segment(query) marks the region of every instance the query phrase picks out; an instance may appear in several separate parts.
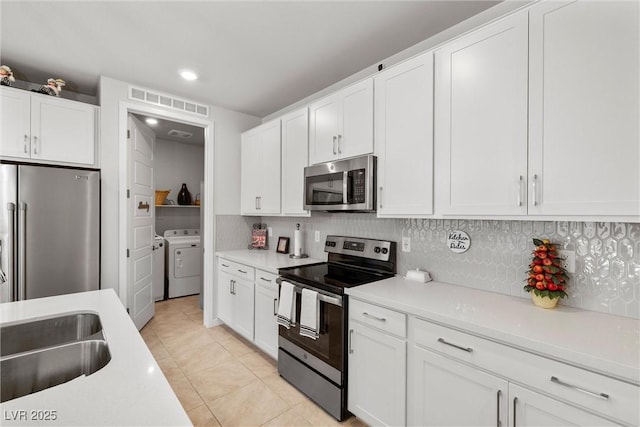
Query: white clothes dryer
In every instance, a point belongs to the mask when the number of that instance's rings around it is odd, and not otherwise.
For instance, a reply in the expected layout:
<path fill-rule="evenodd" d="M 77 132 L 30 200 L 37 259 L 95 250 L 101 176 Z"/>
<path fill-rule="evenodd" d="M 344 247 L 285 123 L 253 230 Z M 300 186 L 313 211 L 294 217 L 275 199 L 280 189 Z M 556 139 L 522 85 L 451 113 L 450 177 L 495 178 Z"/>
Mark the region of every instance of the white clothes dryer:
<path fill-rule="evenodd" d="M 200 233 L 200 229 L 177 229 L 165 231 L 164 236 L 167 243 L 165 268 L 168 281 L 168 298 L 172 298 L 190 295 L 199 294 L 201 289 L 203 256 Z"/>

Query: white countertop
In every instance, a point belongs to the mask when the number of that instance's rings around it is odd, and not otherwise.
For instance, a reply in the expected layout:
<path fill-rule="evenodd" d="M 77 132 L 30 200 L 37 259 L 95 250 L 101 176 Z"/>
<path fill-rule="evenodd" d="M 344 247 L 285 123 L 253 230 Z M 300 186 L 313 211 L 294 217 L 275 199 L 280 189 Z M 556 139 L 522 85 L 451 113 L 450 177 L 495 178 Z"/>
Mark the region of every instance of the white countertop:
<path fill-rule="evenodd" d="M 53 315 L 68 312 L 89 311 L 99 314 L 111 356 L 110 362 L 100 370 L 89 376 L 82 376 L 63 384 L 0 404 L 0 414 L 2 426 L 15 425 L 98 425 L 102 426 L 121 425 L 177 426 L 192 425 L 187 415 L 114 291 L 109 289 L 9 303 L 0 304 L 0 323 L 10 322 Z M 32 418 L 31 411 L 56 411 L 56 421 L 42 421 Z M 18 411 L 26 411 L 26 420 L 11 420 L 11 415 Z"/>
<path fill-rule="evenodd" d="M 555 309 L 547 310 L 534 306 L 531 300 L 436 282 L 422 283 L 406 280 L 400 276 L 348 289 L 346 293 L 354 297 L 479 335 L 490 339 L 598 372 L 636 384 L 640 384 L 640 320 L 579 309 L 560 305 Z"/>
<path fill-rule="evenodd" d="M 295 259 L 286 254 L 282 254 L 269 250 L 255 250 L 244 249 L 240 250 L 221 251 L 216 252 L 216 256 L 252 266 L 256 268 L 277 274 L 279 268 L 291 267 L 316 263 L 325 262 L 327 259 L 307 258 Z"/>

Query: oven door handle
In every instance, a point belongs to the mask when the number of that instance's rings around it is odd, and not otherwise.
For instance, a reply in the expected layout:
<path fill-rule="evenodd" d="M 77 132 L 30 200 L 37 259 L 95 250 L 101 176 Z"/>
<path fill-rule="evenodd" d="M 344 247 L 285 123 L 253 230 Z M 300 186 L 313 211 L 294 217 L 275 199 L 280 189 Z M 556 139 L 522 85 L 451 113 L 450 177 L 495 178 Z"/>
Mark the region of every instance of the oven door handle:
<path fill-rule="evenodd" d="M 337 306 L 341 307 L 342 305 L 342 299 L 338 297 L 333 297 L 320 293 L 318 293 L 318 297 L 319 301 L 331 304 Z M 301 294 L 302 292 L 302 288 L 296 287 L 295 290 L 296 293 Z"/>
<path fill-rule="evenodd" d="M 295 282 L 279 277 L 276 279 L 276 283 L 280 284 L 284 281 L 288 281 L 290 283 L 294 285 L 294 289 L 296 293 L 301 294 L 303 288 L 311 289 L 318 292 L 318 297 L 319 301 L 323 302 L 337 306 L 342 307 L 342 297 L 338 295 L 330 295 L 310 286 L 303 285 L 297 282 Z"/>

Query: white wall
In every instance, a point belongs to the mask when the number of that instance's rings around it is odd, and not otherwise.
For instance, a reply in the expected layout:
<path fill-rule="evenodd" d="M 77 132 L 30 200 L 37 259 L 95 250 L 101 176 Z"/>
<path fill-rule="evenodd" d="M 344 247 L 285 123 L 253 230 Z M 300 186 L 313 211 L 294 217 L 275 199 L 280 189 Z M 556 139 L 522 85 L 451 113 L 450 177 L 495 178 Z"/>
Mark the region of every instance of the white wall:
<path fill-rule="evenodd" d="M 181 188 L 181 184 L 185 183 L 192 197 L 192 203 L 200 191 L 200 181 L 204 181 L 204 146 L 192 144 L 176 142 L 157 138 L 154 153 L 154 181 L 156 190 L 171 190 L 167 198 L 177 202 L 178 194 Z"/>
<path fill-rule="evenodd" d="M 204 145 L 199 145 L 173 141 L 157 138 L 154 153 L 154 187 L 158 190 L 171 190 L 166 199 L 173 200 L 176 204 L 182 182 L 186 184 L 188 190 L 191 194 L 192 204 L 200 193 L 200 182 L 204 180 L 204 158 L 205 154 Z M 161 208 L 155 207 L 155 225 L 157 234 L 163 235 L 167 229 L 200 228 L 200 208 Z"/>
<path fill-rule="evenodd" d="M 119 201 L 125 196 L 119 194 L 119 155 L 118 142 L 120 102 L 125 101 L 132 103 L 137 103 L 128 99 L 128 83 L 101 75 L 98 96 L 101 108 L 100 119 L 100 156 L 102 175 L 101 189 L 102 193 L 101 226 L 101 283 L 103 288 L 112 288 L 120 294 L 119 274 L 119 258 L 126 255 L 118 253 L 119 223 Z M 215 202 L 214 209 L 216 214 L 240 214 L 240 133 L 259 124 L 260 118 L 211 105 L 209 119 L 215 123 L 215 176 L 214 180 Z M 173 112 L 167 109 L 168 115 Z M 120 295 L 121 300 L 126 297 Z"/>

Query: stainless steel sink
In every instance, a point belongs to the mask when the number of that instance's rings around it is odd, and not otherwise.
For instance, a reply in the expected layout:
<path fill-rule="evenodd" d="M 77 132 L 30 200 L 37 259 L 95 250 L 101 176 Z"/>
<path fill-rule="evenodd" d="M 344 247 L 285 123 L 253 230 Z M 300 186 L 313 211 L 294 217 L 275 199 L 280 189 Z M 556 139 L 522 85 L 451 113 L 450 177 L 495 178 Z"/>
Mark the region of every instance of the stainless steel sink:
<path fill-rule="evenodd" d="M 0 327 L 0 357 L 27 351 L 88 338 L 104 339 L 102 332 L 102 327 L 99 316 L 94 313 L 82 312 L 31 321 L 21 322 Z"/>
<path fill-rule="evenodd" d="M 59 385 L 83 375 L 91 375 L 108 364 L 112 357 L 103 334 L 99 316 L 92 313 L 73 313 L 51 318 L 28 321 L 0 327 L 1 344 L 2 348 L 0 356 L 0 403 Z"/>

